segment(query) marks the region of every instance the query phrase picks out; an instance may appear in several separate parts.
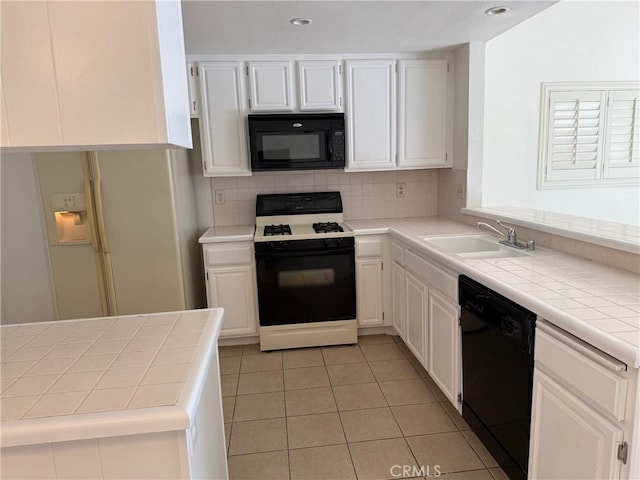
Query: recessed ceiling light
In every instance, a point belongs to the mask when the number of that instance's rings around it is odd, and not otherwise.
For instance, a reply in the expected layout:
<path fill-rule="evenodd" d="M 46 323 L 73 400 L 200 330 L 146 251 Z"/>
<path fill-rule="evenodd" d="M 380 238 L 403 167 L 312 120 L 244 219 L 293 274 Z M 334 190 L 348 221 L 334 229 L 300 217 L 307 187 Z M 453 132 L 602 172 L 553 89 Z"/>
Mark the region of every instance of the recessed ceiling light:
<path fill-rule="evenodd" d="M 497 6 L 489 9 L 484 12 L 488 15 L 500 15 L 505 13 L 509 11 L 509 8 L 504 6 Z"/>
<path fill-rule="evenodd" d="M 309 25 L 312 21 L 311 19 L 303 18 L 294 18 L 290 20 L 290 23 L 294 25 L 299 26 Z"/>

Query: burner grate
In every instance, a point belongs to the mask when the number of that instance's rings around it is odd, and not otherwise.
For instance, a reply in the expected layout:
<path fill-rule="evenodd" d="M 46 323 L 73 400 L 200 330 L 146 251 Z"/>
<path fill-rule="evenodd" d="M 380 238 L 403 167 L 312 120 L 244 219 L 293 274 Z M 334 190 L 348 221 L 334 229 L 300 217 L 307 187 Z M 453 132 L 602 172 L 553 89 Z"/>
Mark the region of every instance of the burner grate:
<path fill-rule="evenodd" d="M 279 236 L 290 235 L 292 234 L 290 226 L 286 224 L 281 224 L 279 225 L 266 225 L 264 228 L 264 236 Z"/>
<path fill-rule="evenodd" d="M 313 228 L 316 233 L 323 233 L 344 232 L 343 228 L 336 222 L 319 222 L 312 225 Z"/>

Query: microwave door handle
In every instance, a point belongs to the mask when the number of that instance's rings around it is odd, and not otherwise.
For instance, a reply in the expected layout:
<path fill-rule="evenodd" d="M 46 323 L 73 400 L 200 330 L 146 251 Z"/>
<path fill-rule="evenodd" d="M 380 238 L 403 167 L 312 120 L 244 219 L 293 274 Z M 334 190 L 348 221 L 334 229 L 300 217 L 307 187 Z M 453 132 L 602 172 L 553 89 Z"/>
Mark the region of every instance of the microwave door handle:
<path fill-rule="evenodd" d="M 329 154 L 328 156 L 328 160 L 330 163 L 333 159 L 333 148 L 332 143 L 330 140 L 328 143 L 328 150 Z"/>

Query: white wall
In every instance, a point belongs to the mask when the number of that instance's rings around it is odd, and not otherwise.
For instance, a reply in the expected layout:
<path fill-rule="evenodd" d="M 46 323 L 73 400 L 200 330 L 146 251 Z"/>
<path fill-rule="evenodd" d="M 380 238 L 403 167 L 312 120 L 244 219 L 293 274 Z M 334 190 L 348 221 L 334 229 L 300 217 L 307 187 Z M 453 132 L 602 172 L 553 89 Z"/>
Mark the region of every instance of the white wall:
<path fill-rule="evenodd" d="M 41 215 L 40 199 L 37 188 L 34 164 L 30 154 L 2 155 L 0 162 L 1 168 L 1 266 L 2 310 L 1 323 L 18 323 L 56 320 L 56 315 L 52 283 L 49 273 L 49 267 L 43 222 Z"/>
<path fill-rule="evenodd" d="M 485 78 L 485 53 L 486 45 L 481 42 L 471 42 L 469 46 L 469 60 L 468 101 L 467 156 L 467 184 L 466 198 L 467 206 L 482 206 L 482 195 L 481 180 L 484 167 L 484 154 L 483 147 L 485 104 L 484 100 Z"/>
<path fill-rule="evenodd" d="M 638 2 L 618 2 L 562 1 L 492 40 L 486 44 L 486 71 L 482 206 L 513 205 L 610 220 L 630 224 L 640 224 L 640 190 L 637 186 L 542 190 L 536 190 L 540 88 L 541 82 L 573 81 L 627 81 L 640 79 L 640 7 Z"/>

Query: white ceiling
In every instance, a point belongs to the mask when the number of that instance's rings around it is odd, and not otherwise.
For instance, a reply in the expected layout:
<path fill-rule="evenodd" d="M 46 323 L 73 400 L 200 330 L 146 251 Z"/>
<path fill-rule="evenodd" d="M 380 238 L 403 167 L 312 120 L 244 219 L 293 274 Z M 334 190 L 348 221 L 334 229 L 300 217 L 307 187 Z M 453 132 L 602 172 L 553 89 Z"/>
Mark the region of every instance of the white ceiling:
<path fill-rule="evenodd" d="M 371 1 L 347 0 L 321 1 L 291 0 L 278 1 L 210 0 L 182 0 L 186 53 L 190 55 L 221 54 L 372 53 L 393 53 L 416 52 L 451 47 L 471 41 L 487 41 L 557 2 L 540 0 L 524 1 L 463 1 L 459 0 Z M 493 6 L 508 6 L 511 11 L 499 16 L 487 16 L 484 11 Z M 291 25 L 288 20 L 296 17 L 311 18 L 312 24 L 301 27 Z"/>

